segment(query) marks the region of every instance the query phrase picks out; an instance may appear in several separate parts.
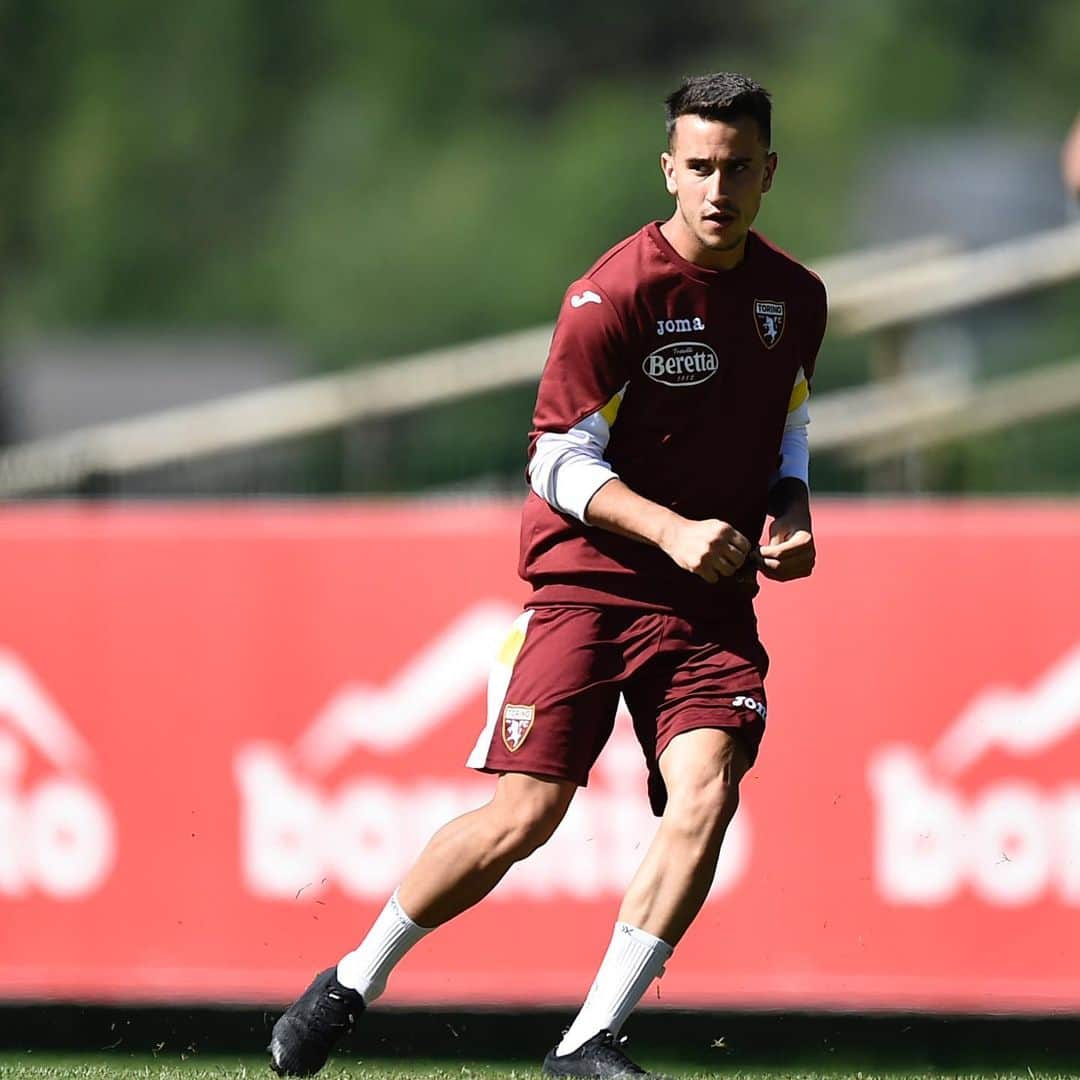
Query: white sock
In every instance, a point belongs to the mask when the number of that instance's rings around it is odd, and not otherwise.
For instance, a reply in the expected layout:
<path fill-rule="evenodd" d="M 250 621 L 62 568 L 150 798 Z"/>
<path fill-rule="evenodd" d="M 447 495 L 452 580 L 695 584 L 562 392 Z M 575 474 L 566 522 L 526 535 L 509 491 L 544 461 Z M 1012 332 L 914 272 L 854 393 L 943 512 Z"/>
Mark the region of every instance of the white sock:
<path fill-rule="evenodd" d="M 612 939 L 592 986 L 580 1011 L 557 1048 L 556 1053 L 560 1055 L 571 1053 L 605 1028 L 617 1036 L 625 1021 L 673 951 L 672 947 L 662 940 L 627 923 L 617 922 Z"/>
<path fill-rule="evenodd" d="M 337 967 L 337 978 L 340 983 L 359 992 L 367 1006 L 383 993 L 390 972 L 413 945 L 430 932 L 430 928 L 420 927 L 406 914 L 400 905 L 396 890 L 358 947 L 340 960 Z"/>

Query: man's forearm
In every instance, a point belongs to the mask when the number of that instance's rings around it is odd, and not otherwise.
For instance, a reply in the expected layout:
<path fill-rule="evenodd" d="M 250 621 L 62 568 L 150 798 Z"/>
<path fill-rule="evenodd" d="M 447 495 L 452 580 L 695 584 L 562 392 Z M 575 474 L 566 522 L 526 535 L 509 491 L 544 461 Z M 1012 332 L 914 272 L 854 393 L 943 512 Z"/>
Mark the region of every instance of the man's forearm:
<path fill-rule="evenodd" d="M 585 523 L 658 547 L 677 565 L 711 583 L 739 572 L 749 553 L 752 543 L 729 524 L 716 519 L 690 520 L 636 493 L 615 477 L 598 489 L 586 507 Z"/>
<path fill-rule="evenodd" d="M 587 505 L 585 516 L 586 523 L 655 546 L 662 547 L 665 532 L 683 519 L 673 511 L 634 492 L 619 478 L 615 477 L 599 488 Z"/>
<path fill-rule="evenodd" d="M 794 477 L 786 477 L 779 480 L 771 489 L 767 507 L 769 515 L 774 518 L 803 519 L 808 529 L 811 517 L 809 491 L 806 485 L 800 480 Z"/>

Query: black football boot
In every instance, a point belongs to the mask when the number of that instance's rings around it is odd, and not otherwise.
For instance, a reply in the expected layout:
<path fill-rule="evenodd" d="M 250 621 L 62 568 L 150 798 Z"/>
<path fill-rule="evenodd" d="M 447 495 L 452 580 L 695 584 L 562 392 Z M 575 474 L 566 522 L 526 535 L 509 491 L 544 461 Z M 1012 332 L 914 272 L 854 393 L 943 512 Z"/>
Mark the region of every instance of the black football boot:
<path fill-rule="evenodd" d="M 310 1076 L 322 1068 L 334 1046 L 351 1031 L 356 1018 L 366 1008 L 359 992 L 341 985 L 336 979 L 336 967 L 331 967 L 317 975 L 311 984 L 275 1023 L 268 1049 L 271 1056 L 271 1067 L 280 1076 Z"/>
<path fill-rule="evenodd" d="M 651 1080 L 665 1080 L 658 1075 L 647 1072 L 627 1057 L 619 1047 L 619 1042 L 610 1030 L 603 1030 L 591 1038 L 578 1049 L 564 1055 L 558 1055 L 555 1048 L 546 1055 L 543 1065 L 543 1074 L 547 1076 L 593 1078 L 597 1080 L 614 1080 L 626 1077 L 645 1077 Z"/>

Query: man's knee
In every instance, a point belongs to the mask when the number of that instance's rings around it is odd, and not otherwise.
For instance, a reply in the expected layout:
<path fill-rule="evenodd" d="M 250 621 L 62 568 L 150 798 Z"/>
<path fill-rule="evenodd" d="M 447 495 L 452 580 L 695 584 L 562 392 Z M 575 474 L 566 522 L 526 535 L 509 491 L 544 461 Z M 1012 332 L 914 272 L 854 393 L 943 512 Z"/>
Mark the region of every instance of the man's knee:
<path fill-rule="evenodd" d="M 669 795 L 665 818 L 669 824 L 707 844 L 720 841 L 738 806 L 740 781 L 747 768 L 746 755 L 737 737 L 721 730 L 704 729 L 688 732 L 675 738 L 662 756 L 661 767 Z"/>
<path fill-rule="evenodd" d="M 532 777 L 507 774 L 502 777 L 494 799 L 490 804 L 497 837 L 495 844 L 500 853 L 517 861 L 526 857 L 546 843 L 562 820 L 576 789 L 572 783 L 543 781 Z"/>
<path fill-rule="evenodd" d="M 686 778 L 670 791 L 665 818 L 682 831 L 705 842 L 720 841 L 739 804 L 739 787 L 738 780 L 722 776 L 697 775 Z"/>

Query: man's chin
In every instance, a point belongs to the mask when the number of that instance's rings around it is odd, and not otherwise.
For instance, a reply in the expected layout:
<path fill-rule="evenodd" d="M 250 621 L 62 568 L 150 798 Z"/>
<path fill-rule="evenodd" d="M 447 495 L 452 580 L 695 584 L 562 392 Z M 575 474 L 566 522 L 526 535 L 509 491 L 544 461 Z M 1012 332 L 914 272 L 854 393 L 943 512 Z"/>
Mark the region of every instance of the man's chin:
<path fill-rule="evenodd" d="M 706 249 L 719 252 L 736 250 L 743 244 L 746 238 L 746 232 L 742 231 L 736 234 L 729 234 L 725 232 L 706 236 L 699 235 L 699 240 Z"/>

